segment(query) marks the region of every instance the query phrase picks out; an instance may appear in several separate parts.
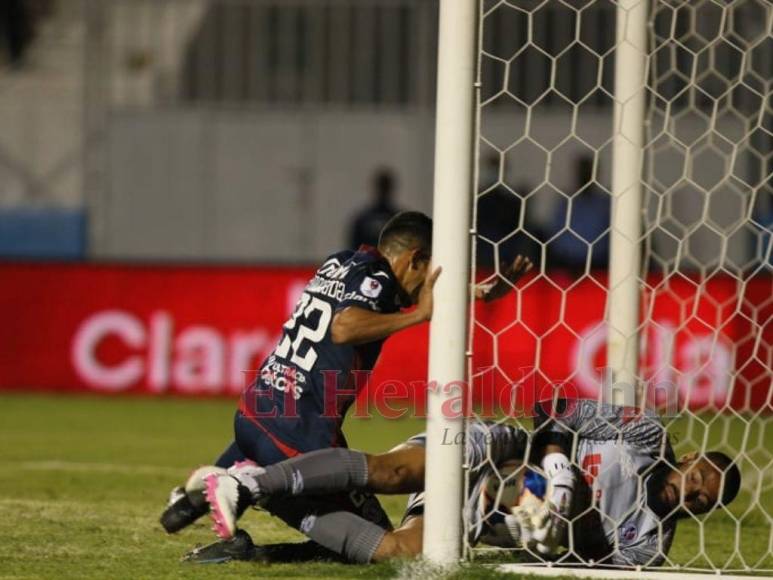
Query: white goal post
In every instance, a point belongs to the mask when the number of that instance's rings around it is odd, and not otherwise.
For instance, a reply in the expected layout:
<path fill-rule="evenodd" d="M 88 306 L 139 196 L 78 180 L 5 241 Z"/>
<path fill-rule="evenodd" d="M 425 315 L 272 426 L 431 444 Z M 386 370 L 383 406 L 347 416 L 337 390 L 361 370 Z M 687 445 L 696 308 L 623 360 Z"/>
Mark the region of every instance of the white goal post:
<path fill-rule="evenodd" d="M 656 572 L 767 573 L 773 572 L 773 117 L 773 4 L 766 0 L 440 0 L 434 204 L 434 263 L 444 268 L 436 287 L 430 337 L 424 554 L 432 562 L 449 566 L 465 558 L 536 564 L 542 572 L 560 575 L 563 569 L 528 551 L 487 546 L 470 537 L 470 516 L 479 498 L 465 497 L 483 467 L 503 485 L 514 478 L 491 464 L 472 464 L 461 445 L 472 424 L 505 423 L 531 430 L 527 407 L 537 399 L 567 389 L 579 397 L 653 408 L 659 411 L 677 456 L 718 450 L 730 457 L 741 473 L 741 489 L 734 503 L 680 522 L 672 546 L 662 546 Z M 530 255 L 536 268 L 500 303 L 476 304 L 469 289 L 474 282 L 499 277 L 502 265 L 519 253 Z M 594 564 L 569 546 L 560 561 L 585 569 Z M 447 412 L 460 402 L 457 384 L 467 384 L 466 421 Z M 481 516 L 484 524 L 496 514 L 496 504 Z M 577 473 L 586 474 L 588 466 L 576 464 Z"/>
<path fill-rule="evenodd" d="M 434 491 L 426 497 L 423 553 L 428 560 L 441 565 L 456 562 L 460 558 L 463 529 L 461 515 L 463 485 L 462 466 L 464 448 L 459 439 L 464 430 L 464 417 L 449 414 L 445 404 L 460 399 L 460 389 L 466 380 L 467 318 L 470 238 L 469 233 L 472 181 L 473 128 L 476 20 L 477 0 L 441 0 L 439 14 L 439 38 L 435 146 L 435 164 L 433 216 L 433 267 L 442 267 L 443 271 L 436 284 L 433 317 L 430 330 L 428 380 L 427 443 L 426 480 L 426 489 Z"/>
<path fill-rule="evenodd" d="M 615 77 L 613 115 L 612 196 L 607 317 L 608 321 L 607 358 L 612 385 L 629 385 L 633 388 L 614 388 L 608 400 L 621 404 L 636 405 L 635 396 L 639 372 L 639 293 L 642 187 L 641 177 L 642 172 L 645 111 L 647 3 L 643 0 L 619 0 L 616 13 Z"/>

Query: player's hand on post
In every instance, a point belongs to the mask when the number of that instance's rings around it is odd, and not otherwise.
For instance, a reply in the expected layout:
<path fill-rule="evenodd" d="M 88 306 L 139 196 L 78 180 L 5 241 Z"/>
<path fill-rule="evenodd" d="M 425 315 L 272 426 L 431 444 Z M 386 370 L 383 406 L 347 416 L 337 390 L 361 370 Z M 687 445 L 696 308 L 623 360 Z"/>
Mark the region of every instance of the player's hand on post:
<path fill-rule="evenodd" d="M 503 264 L 500 269 L 500 274 L 495 282 L 484 284 L 480 284 L 475 287 L 475 297 L 489 302 L 502 297 L 506 295 L 517 282 L 522 277 L 533 268 L 533 264 L 529 258 L 519 254 L 511 264 Z"/>
<path fill-rule="evenodd" d="M 428 269 L 426 277 L 419 294 L 417 303 L 416 312 L 421 316 L 423 320 L 431 320 L 433 309 L 433 288 L 442 270 L 441 266 L 434 269 Z"/>

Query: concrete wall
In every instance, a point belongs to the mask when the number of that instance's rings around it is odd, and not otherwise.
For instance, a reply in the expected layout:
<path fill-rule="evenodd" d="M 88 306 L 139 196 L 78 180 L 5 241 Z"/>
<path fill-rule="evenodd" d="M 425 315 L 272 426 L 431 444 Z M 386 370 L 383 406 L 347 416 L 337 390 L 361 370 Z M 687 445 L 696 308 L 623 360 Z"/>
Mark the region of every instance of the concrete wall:
<path fill-rule="evenodd" d="M 370 200 L 370 175 L 383 164 L 394 168 L 400 178 L 398 201 L 402 207 L 431 210 L 432 146 L 432 121 L 423 114 L 332 114 L 192 112 L 132 112 L 114 116 L 110 125 L 108 181 L 101 216 L 106 222 L 102 239 L 98 239 L 94 252 L 98 257 L 303 261 L 314 260 L 343 246 L 350 216 Z"/>
<path fill-rule="evenodd" d="M 109 124 L 109 162 L 106 187 L 96 218 L 103 221 L 103 235 L 94 240 L 93 254 L 105 258 L 285 261 L 314 261 L 346 244 L 347 226 L 353 213 L 369 201 L 369 176 L 383 164 L 394 168 L 400 179 L 399 203 L 402 207 L 430 211 L 432 206 L 433 117 L 423 112 L 270 112 L 185 111 L 177 110 L 114 113 Z M 526 135 L 525 117 L 499 112 L 484 114 L 483 136 L 505 154 L 505 180 L 510 186 L 530 185 L 529 211 L 537 222 L 549 224 L 556 200 L 575 190 L 574 162 L 579 155 L 598 153 L 598 181 L 608 189 L 611 170 L 610 117 L 603 113 L 587 113 L 573 131 L 571 115 L 559 114 L 532 116 Z M 656 218 L 662 226 L 652 234 L 662 263 L 673 267 L 674 259 L 689 254 L 697 264 L 714 262 L 719 254 L 716 233 L 691 230 L 707 204 L 720 232 L 730 236 L 733 223 L 742 215 L 750 192 L 719 187 L 708 197 L 689 184 L 664 195 L 662 186 L 646 196 L 650 221 Z M 718 169 L 716 156 L 692 156 L 689 161 L 667 148 L 658 150 L 656 175 L 688 178 L 710 189 L 724 176 L 747 172 L 742 164 Z M 749 236 L 735 235 L 727 250 L 732 263 L 741 264 L 748 252 Z M 484 144 L 481 156 L 496 154 L 496 150 Z M 687 248 L 673 241 L 690 239 Z M 662 197 L 659 214 L 653 213 Z"/>
<path fill-rule="evenodd" d="M 230 109 L 224 103 L 198 108 L 177 102 L 181 57 L 208 4 L 200 0 L 162 4 L 128 1 L 112 3 L 92 29 L 92 43 L 87 50 L 82 0 L 67 0 L 43 29 L 30 57 L 33 66 L 0 78 L 0 208 L 57 207 L 85 208 L 89 218 L 91 255 L 100 258 L 313 261 L 344 244 L 349 217 L 369 200 L 369 177 L 378 166 L 391 165 L 399 174 L 401 207 L 431 210 L 433 120 L 428 108 L 398 112 L 299 108 L 294 112 L 249 108 Z M 736 153 L 719 139 L 687 157 L 672 143 L 658 149 L 655 173 L 662 182 L 646 199 L 648 219 L 659 224 L 651 236 L 665 266 L 691 256 L 691 265 L 712 263 L 723 250 L 719 233 L 732 239 L 726 250 L 734 264 L 747 260 L 755 228 L 737 225 L 758 182 L 745 158 L 748 142 L 725 114 L 711 128 L 739 146 Z M 506 182 L 512 186 L 530 185 L 529 211 L 536 222 L 550 223 L 556 200 L 574 190 L 574 160 L 583 153 L 598 152 L 600 183 L 608 186 L 611 168 L 610 115 L 586 106 L 574 121 L 569 113 L 536 104 L 528 120 L 524 108 L 511 103 L 483 111 L 482 135 L 505 156 Z M 687 143 L 705 130 L 706 119 L 680 116 L 678 127 L 666 128 Z M 83 78 L 92 58 L 105 52 L 103 77 L 94 72 L 91 85 Z M 696 226 L 704 216 L 712 219 L 717 233 Z M 679 180 L 684 184 L 663 195 L 666 187 Z M 483 144 L 482 156 L 494 154 L 496 149 Z M 135 27 L 138 22 L 151 22 L 152 28 Z M 715 144 L 723 154 L 709 154 Z"/>

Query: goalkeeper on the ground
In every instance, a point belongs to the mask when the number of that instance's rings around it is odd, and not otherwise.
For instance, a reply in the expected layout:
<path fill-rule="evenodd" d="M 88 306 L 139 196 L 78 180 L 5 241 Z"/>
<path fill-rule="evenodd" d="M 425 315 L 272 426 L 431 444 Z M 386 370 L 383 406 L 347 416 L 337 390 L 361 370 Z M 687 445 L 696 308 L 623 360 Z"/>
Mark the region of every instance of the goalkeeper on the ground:
<path fill-rule="evenodd" d="M 472 424 L 467 443 L 468 462 L 473 468 L 469 495 L 464 512 L 471 542 L 486 541 L 503 546 L 525 549 L 540 558 L 576 560 L 602 565 L 631 566 L 658 566 L 666 560 L 679 519 L 708 512 L 733 500 L 740 486 L 740 471 L 724 453 L 689 454 L 676 461 L 665 428 L 656 413 L 584 400 L 561 401 L 559 405 L 537 404 L 534 433 L 503 424 Z M 289 497 L 306 496 L 312 506 L 316 497 L 348 490 L 360 490 L 385 494 L 412 493 L 401 524 L 396 530 L 387 530 L 352 513 L 327 509 L 311 510 L 299 527 L 310 539 L 351 561 L 363 563 L 421 554 L 423 525 L 425 437 L 418 435 L 385 454 L 371 455 L 348 449 L 330 449 L 312 452 L 268 467 L 247 466 L 207 476 L 207 495 L 219 535 L 228 541 L 208 547 L 210 557 L 233 541 L 238 515 L 249 505 L 266 505 Z M 516 460 L 522 464 L 512 475 L 523 490 L 525 480 L 540 476 L 546 481 L 542 501 L 491 506 L 489 482 L 496 471 Z"/>

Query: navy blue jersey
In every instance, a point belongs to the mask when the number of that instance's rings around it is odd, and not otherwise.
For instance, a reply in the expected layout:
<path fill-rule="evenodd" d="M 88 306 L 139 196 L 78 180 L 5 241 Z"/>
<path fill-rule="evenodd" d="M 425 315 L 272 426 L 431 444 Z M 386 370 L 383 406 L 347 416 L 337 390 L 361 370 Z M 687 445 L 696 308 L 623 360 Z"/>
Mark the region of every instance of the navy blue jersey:
<path fill-rule="evenodd" d="M 340 429 L 344 414 L 355 398 L 358 391 L 367 384 L 367 372 L 375 365 L 384 340 L 354 346 L 333 343 L 330 333 L 333 318 L 336 312 L 348 307 L 357 307 L 380 313 L 392 313 L 400 310 L 398 284 L 388 263 L 375 249 L 363 247 L 356 252 L 349 250 L 334 254 L 325 260 L 305 288 L 290 319 L 285 323 L 280 341 L 271 354 L 262 364 L 256 381 L 247 391 L 241 405 L 241 411 L 271 437 L 274 442 L 289 451 L 304 452 L 344 444 Z"/>

